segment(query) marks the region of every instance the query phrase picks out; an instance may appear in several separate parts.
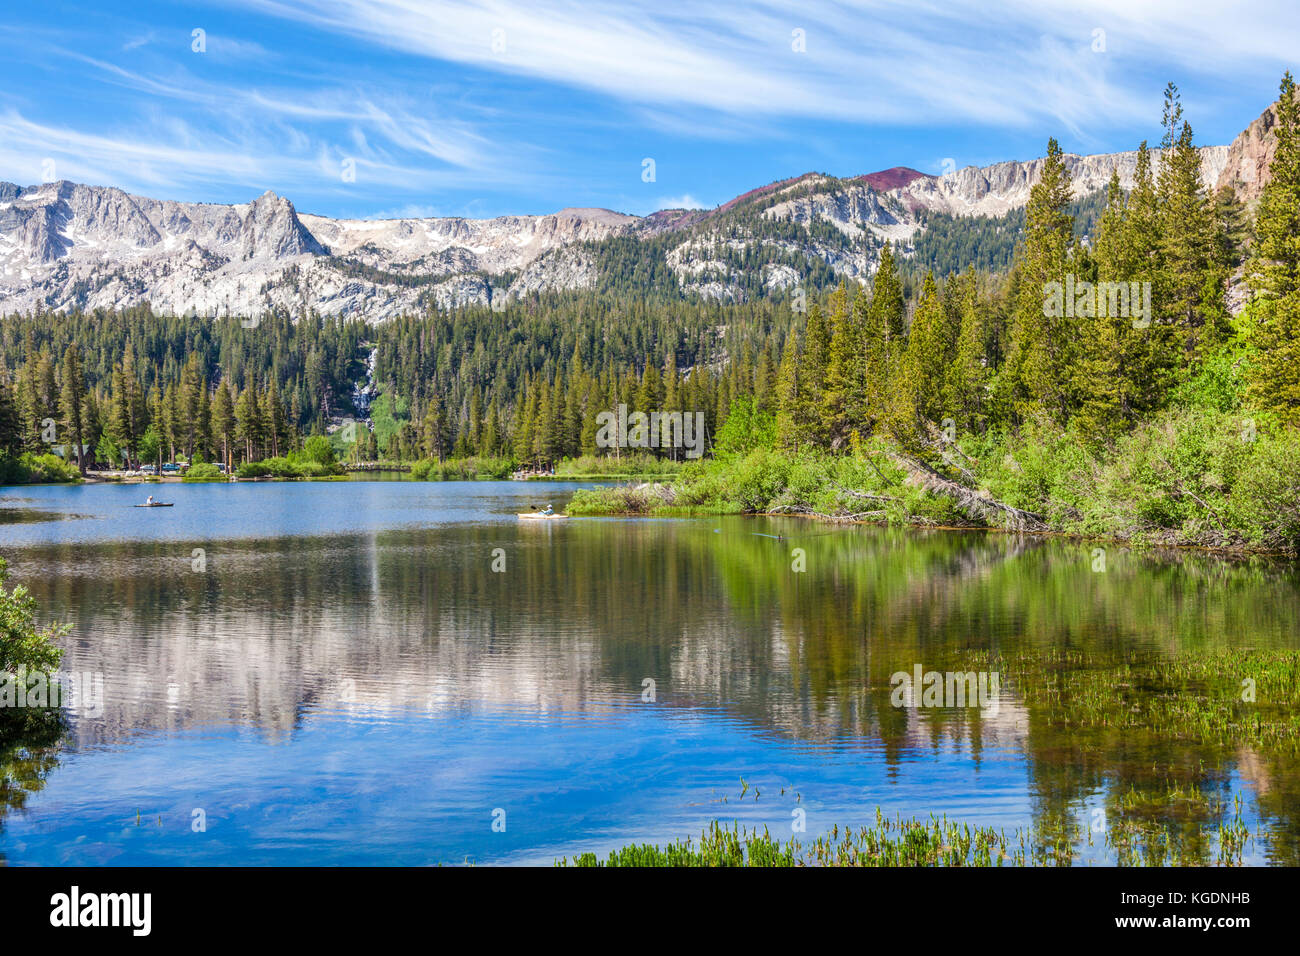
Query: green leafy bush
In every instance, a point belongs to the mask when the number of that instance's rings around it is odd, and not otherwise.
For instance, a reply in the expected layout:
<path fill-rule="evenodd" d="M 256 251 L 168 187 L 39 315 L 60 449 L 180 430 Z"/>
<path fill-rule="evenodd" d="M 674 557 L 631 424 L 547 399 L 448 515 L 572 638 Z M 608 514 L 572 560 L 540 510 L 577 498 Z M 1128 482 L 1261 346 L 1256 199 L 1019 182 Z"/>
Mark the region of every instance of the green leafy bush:
<path fill-rule="evenodd" d="M 555 467 L 556 477 L 580 477 L 587 478 L 608 476 L 613 477 L 665 477 L 679 472 L 684 465 L 684 461 L 675 461 L 670 458 L 660 458 L 646 452 L 626 452 L 618 456 L 608 455 L 585 455 L 575 458 L 564 459 Z"/>
<path fill-rule="evenodd" d="M 776 437 L 776 417 L 770 412 L 756 410 L 752 398 L 741 397 L 733 400 L 726 420 L 718 430 L 715 438 L 713 452 L 719 457 L 747 454 L 757 449 L 774 447 Z"/>
<path fill-rule="evenodd" d="M 222 480 L 225 476 L 216 464 L 204 462 L 192 463 L 183 477 L 183 481 L 201 481 Z"/>
<path fill-rule="evenodd" d="M 29 452 L 21 455 L 15 474 L 26 476 L 19 479 L 23 483 L 68 483 L 81 481 L 81 477 L 76 465 L 51 454 L 36 455 Z"/>
<path fill-rule="evenodd" d="M 411 476 L 417 480 L 446 481 L 469 480 L 499 480 L 508 478 L 514 468 L 514 463 L 511 459 L 470 457 L 462 459 L 449 459 L 439 462 L 432 459 L 425 459 L 415 462 L 411 467 Z"/>
<path fill-rule="evenodd" d="M 66 625 L 54 625 L 41 629 L 35 623 L 36 603 L 24 585 L 18 585 L 10 590 L 4 587 L 10 573 L 6 562 L 0 558 L 0 680 L 26 680 L 34 673 L 44 674 L 48 681 L 61 660 L 62 651 L 56 644 L 71 628 Z M 0 707 L 0 742 L 22 735 L 48 723 L 50 717 L 42 708 L 22 707 Z"/>

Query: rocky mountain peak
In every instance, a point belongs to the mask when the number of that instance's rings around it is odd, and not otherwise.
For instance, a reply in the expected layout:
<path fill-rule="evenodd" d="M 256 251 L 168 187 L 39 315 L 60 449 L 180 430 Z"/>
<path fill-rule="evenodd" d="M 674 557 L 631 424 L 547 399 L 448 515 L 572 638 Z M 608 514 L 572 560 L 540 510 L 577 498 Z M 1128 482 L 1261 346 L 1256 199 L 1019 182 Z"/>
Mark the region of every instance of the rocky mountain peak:
<path fill-rule="evenodd" d="M 932 214 L 999 217 L 1024 206 L 1044 167 L 1042 157 L 960 169 L 938 177 L 902 165 L 845 179 L 814 171 L 759 186 L 711 209 L 666 209 L 641 218 L 602 208 L 570 207 L 545 215 L 358 220 L 299 214 L 289 199 L 269 190 L 245 203 L 230 205 L 150 199 L 115 188 L 59 182 L 26 187 L 0 182 L 0 313 L 44 309 L 116 308 L 148 300 L 155 310 L 180 314 L 258 314 L 274 308 L 381 319 L 426 308 L 496 303 L 540 291 L 586 288 L 640 274 L 681 294 L 738 302 L 750 296 L 784 295 L 810 279 L 869 282 L 886 239 L 908 257 L 919 231 L 935 226 Z M 1230 185 L 1252 200 L 1258 196 L 1275 148 L 1275 109 L 1269 108 L 1230 145 L 1200 148 L 1205 186 Z M 1105 188 L 1113 172 L 1131 188 L 1138 154 L 1065 155 L 1079 198 Z M 600 244 L 615 238 L 624 243 L 603 257 Z"/>
<path fill-rule="evenodd" d="M 1267 180 L 1267 173 L 1276 151 L 1276 134 L 1274 128 L 1277 122 L 1277 108 L 1281 100 L 1274 102 L 1239 135 L 1227 149 L 1224 167 L 1216 183 L 1217 188 L 1230 187 L 1249 205 L 1253 205 L 1258 199 Z"/>

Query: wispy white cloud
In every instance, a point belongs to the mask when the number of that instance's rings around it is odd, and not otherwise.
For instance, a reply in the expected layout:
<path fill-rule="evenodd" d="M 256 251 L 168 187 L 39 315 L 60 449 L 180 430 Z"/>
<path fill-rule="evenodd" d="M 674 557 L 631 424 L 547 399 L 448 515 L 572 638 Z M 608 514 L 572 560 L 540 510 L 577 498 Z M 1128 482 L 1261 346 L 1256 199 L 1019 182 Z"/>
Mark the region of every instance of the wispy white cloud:
<path fill-rule="evenodd" d="M 656 210 L 675 209 L 703 209 L 708 207 L 693 196 L 688 193 L 680 196 L 672 197 L 667 197 L 659 200 L 655 207 Z"/>
<path fill-rule="evenodd" d="M 199 188 L 210 189 L 214 183 L 246 185 L 252 196 L 273 185 L 280 191 L 355 197 L 382 185 L 389 194 L 399 185 L 403 190 L 433 190 L 464 186 L 468 182 L 481 182 L 480 174 L 453 168 L 439 169 L 405 163 L 377 150 L 317 144 L 306 138 L 293 150 L 285 150 L 285 139 L 271 135 L 215 135 L 209 130 L 199 130 L 173 117 L 119 132 L 101 134 L 36 122 L 12 110 L 0 113 L 0 170 L 23 185 L 34 184 L 49 175 L 52 162 L 54 178 L 147 191 L 154 195 L 191 199 Z M 344 178 L 350 164 L 354 180 Z"/>
<path fill-rule="evenodd" d="M 207 34 L 206 41 L 207 55 L 232 60 L 257 60 L 266 61 L 277 59 L 276 55 L 259 43 L 245 40 L 224 34 Z"/>
<path fill-rule="evenodd" d="M 431 204 L 409 203 L 397 207 L 380 210 L 370 214 L 364 218 L 377 220 L 390 219 L 413 219 L 436 218 L 444 215 L 440 208 Z"/>
<path fill-rule="evenodd" d="M 920 123 L 939 121 L 1021 126 L 1055 118 L 1073 129 L 1147 115 L 1152 96 L 1145 82 L 1137 88 L 1125 81 L 1151 62 L 1178 61 L 1190 69 L 1228 75 L 1245 62 L 1288 59 L 1300 43 L 1300 23 L 1289 0 L 1262 0 L 1249 6 L 1165 0 L 1010 0 L 993 8 L 982 0 L 864 0 L 836 3 L 781 0 L 709 5 L 649 0 L 362 0 L 244 0 L 260 11 L 412 53 L 592 89 L 632 102 L 754 116 L 812 116 L 863 122 Z M 1095 50 L 1095 29 L 1106 30 L 1105 52 Z"/>
<path fill-rule="evenodd" d="M 148 33 L 134 37 L 122 45 L 122 51 L 127 52 L 141 48 L 153 42 L 156 38 L 156 33 L 150 30 Z"/>
<path fill-rule="evenodd" d="M 1207 0 L 1004 0 L 995 6 L 971 0 L 744 0 L 708 6 L 684 0 L 235 0 L 245 8 L 238 26 L 207 32 L 205 55 L 190 52 L 190 17 L 115 17 L 110 28 L 63 14 L 0 24 L 0 52 L 16 82 L 0 85 L 0 177 L 35 183 L 52 158 L 59 176 L 182 198 L 255 195 L 270 187 L 309 207 L 355 214 L 441 209 L 446 214 L 542 211 L 574 204 L 645 210 L 698 204 L 699 189 L 719 197 L 813 167 L 843 174 L 956 153 L 956 166 L 1029 156 L 1049 134 L 1078 151 L 1130 148 L 1154 124 L 1165 79 L 1198 89 L 1188 107 L 1194 126 L 1223 91 L 1214 142 L 1255 116 L 1274 89 L 1270 78 L 1300 45 L 1300 19 L 1280 0 L 1222 9 Z M 643 155 L 659 160 L 658 183 L 639 188 Z"/>
<path fill-rule="evenodd" d="M 471 187 L 485 183 L 524 182 L 538 175 L 528 144 L 517 144 L 509 151 L 500 151 L 470 122 L 413 99 L 404 90 L 357 84 L 347 88 L 321 77 L 315 85 L 268 87 L 245 83 L 242 75 L 225 73 L 222 82 L 206 79 L 173 62 L 153 71 L 134 65 L 130 67 L 52 45 L 47 53 L 90 68 L 100 81 L 136 94 L 102 126 L 33 118 L 30 109 L 0 105 L 0 175 L 37 183 L 52 159 L 59 177 L 138 190 L 238 184 L 257 193 L 270 186 L 282 191 L 353 194 L 382 187 L 389 196 L 413 191 Z"/>

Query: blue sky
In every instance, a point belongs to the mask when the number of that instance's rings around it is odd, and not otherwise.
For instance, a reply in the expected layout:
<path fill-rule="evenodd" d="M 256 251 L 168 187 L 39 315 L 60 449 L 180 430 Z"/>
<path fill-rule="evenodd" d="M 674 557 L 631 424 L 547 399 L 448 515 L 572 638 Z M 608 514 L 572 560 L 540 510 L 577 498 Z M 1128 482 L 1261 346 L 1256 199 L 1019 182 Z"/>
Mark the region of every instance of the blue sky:
<path fill-rule="evenodd" d="M 1227 143 L 1274 98 L 1281 70 L 1296 67 L 1300 20 L 1293 0 L 1244 4 L 1128 0 L 975 2 L 674 2 L 670 0 L 238 0 L 222 3 L 75 3 L 50 1 L 9 5 L 0 30 L 0 178 L 30 186 L 48 175 L 165 198 L 242 203 L 268 189 L 289 197 L 301 211 L 348 217 L 535 214 L 570 206 L 600 206 L 637 214 L 677 205 L 711 207 L 753 187 L 811 170 L 846 176 L 904 164 L 927 172 L 1041 155 L 1051 134 L 1070 152 L 1133 149 L 1141 138 L 1156 139 L 1163 85 L 1175 81 L 1200 144 Z M 654 181 L 643 178 L 646 158 L 654 159 Z"/>

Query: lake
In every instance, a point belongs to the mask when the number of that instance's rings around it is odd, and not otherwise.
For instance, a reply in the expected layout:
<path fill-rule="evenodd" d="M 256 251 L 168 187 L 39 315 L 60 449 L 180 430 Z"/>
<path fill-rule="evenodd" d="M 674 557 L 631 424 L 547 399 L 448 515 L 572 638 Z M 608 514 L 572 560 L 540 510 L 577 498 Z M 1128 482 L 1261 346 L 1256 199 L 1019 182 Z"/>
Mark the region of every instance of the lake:
<path fill-rule="evenodd" d="M 1222 690 L 1195 667 L 1220 660 L 1233 687 L 1237 654 L 1274 654 L 1284 664 L 1300 646 L 1300 574 L 1288 563 L 1108 550 L 1099 559 L 1091 543 L 985 533 L 836 526 L 773 518 L 516 520 L 516 512 L 565 503 L 578 484 L 356 482 L 0 488 L 0 553 L 38 601 L 43 619 L 71 622 L 62 672 L 103 675 L 101 713 L 70 713 L 67 736 L 54 748 L 2 757 L 0 855 L 10 865 L 521 864 L 697 835 L 714 819 L 804 838 L 888 816 L 944 816 L 1025 834 L 1061 862 L 1106 864 L 1162 826 L 1166 852 L 1182 862 L 1213 861 L 1215 829 L 1235 817 L 1251 832 L 1242 863 L 1300 862 L 1300 760 L 1292 738 L 1216 739 Z M 993 670 L 999 682 L 986 706 L 894 706 L 898 672 Z M 1210 715 L 1190 737 L 1183 707 L 1189 700 Z M 1124 711 L 1151 706 L 1151 726 L 1129 726 Z M 132 508 L 150 491 L 173 509 Z"/>

